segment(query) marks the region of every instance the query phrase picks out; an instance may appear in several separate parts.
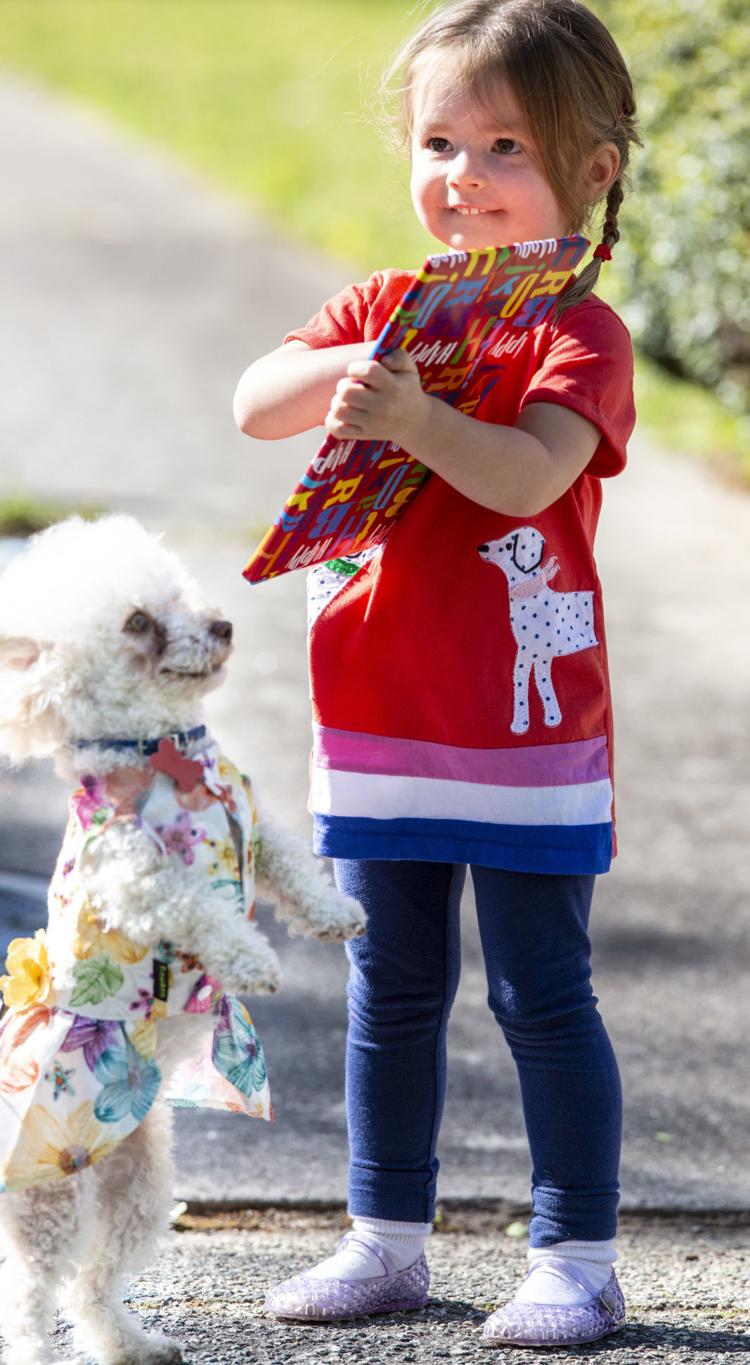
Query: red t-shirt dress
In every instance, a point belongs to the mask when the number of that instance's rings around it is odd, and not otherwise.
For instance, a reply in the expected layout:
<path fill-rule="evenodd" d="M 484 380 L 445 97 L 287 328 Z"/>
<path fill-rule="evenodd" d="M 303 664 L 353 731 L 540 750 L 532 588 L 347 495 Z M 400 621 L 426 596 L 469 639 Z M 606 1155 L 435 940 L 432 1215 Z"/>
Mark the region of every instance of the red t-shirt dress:
<path fill-rule="evenodd" d="M 527 519 L 497 513 L 463 496 L 437 475 L 431 476 L 378 550 L 311 571 L 309 656 L 314 729 L 310 796 L 316 852 L 332 857 L 473 863 L 523 872 L 585 874 L 606 872 L 615 853 L 612 716 L 601 589 L 592 549 L 602 500 L 601 479 L 621 472 L 634 422 L 632 349 L 626 328 L 608 305 L 592 296 L 551 324 L 524 332 L 513 353 L 489 354 L 474 378 L 475 419 L 510 425 L 531 402 L 558 403 L 581 414 L 597 427 L 602 438 L 587 468 L 564 495 L 538 515 Z M 307 325 L 287 336 L 319 348 L 376 339 L 414 275 L 389 269 L 340 292 Z"/>

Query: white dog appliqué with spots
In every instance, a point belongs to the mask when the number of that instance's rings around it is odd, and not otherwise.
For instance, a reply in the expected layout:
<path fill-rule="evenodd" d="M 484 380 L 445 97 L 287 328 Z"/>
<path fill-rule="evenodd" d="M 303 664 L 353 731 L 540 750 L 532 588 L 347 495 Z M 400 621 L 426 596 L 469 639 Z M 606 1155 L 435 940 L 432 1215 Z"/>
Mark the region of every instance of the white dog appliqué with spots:
<path fill-rule="evenodd" d="M 513 720 L 510 728 L 514 734 L 525 734 L 529 728 L 529 682 L 532 671 L 543 707 L 545 726 L 552 727 L 561 724 L 562 716 L 552 681 L 552 659 L 595 646 L 599 643 L 593 630 L 593 591 L 558 592 L 548 586 L 560 568 L 554 554 L 542 565 L 546 545 L 543 536 L 534 527 L 522 526 L 502 538 L 478 547 L 478 552 L 483 559 L 501 569 L 508 580 L 510 622 L 517 649 L 513 672 Z"/>

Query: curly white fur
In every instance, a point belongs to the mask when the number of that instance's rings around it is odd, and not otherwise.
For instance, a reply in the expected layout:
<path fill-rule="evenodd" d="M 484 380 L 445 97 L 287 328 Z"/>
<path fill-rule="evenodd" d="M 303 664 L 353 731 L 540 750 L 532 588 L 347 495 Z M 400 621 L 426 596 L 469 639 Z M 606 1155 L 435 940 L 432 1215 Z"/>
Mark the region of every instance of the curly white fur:
<path fill-rule="evenodd" d="M 197 589 L 176 557 L 129 516 L 110 516 L 88 524 L 75 517 L 35 537 L 0 579 L 0 751 L 14 764 L 35 756 L 53 756 L 58 773 L 72 780 L 87 772 L 99 776 L 139 762 L 132 751 L 75 748 L 77 740 L 157 738 L 201 723 L 200 699 L 221 681 L 231 646 L 230 624 L 201 604 Z M 121 1303 L 125 1279 L 147 1263 L 166 1224 L 172 1189 L 170 1111 L 158 1101 L 138 1129 L 101 1162 L 73 1176 L 19 1193 L 0 1195 L 0 1218 L 6 1253 L 0 1296 L 7 1365 L 43 1365 L 52 1360 L 47 1327 L 63 1292 L 79 1352 L 106 1365 L 130 1365 L 181 1360 L 178 1344 L 146 1333 Z M 104 929 L 118 929 L 139 942 L 179 941 L 231 992 L 275 991 L 279 981 L 279 959 L 258 928 L 231 909 L 213 905 L 208 920 L 203 890 L 178 858 L 165 858 L 148 834 L 131 822 L 115 822 L 96 839 L 86 871 L 86 890 Z M 338 893 L 305 846 L 263 815 L 257 873 L 260 891 L 279 902 L 277 913 L 292 933 L 339 941 L 364 932 L 364 915 L 358 903 Z M 208 1016 L 189 1015 L 160 1022 L 156 1060 L 165 1081 L 196 1047 L 196 1031 L 212 1027 Z M 65 945 L 55 946 L 63 969 Z"/>

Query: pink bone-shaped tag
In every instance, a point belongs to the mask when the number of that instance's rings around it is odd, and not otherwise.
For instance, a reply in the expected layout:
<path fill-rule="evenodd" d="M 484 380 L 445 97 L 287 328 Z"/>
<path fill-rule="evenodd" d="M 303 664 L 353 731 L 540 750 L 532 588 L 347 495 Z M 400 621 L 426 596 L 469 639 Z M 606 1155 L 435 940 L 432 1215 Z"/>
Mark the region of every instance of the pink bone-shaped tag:
<path fill-rule="evenodd" d="M 149 762 L 156 771 L 162 772 L 171 777 L 184 792 L 192 792 L 203 778 L 204 769 L 202 763 L 182 757 L 172 739 L 164 739 L 159 742 L 157 753 L 150 756 Z"/>

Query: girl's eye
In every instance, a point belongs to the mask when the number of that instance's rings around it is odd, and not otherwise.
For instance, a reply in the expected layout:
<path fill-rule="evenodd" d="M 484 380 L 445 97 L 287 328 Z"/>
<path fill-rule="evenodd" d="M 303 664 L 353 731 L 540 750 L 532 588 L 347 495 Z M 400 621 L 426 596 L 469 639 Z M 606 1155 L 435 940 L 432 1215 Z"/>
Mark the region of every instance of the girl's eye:
<path fill-rule="evenodd" d="M 516 155 L 522 150 L 518 142 L 513 139 L 500 137 L 496 140 L 493 146 L 493 150 L 505 155 Z"/>
<path fill-rule="evenodd" d="M 144 633 L 148 631 L 151 625 L 150 618 L 144 613 L 140 611 L 135 611 L 126 621 L 124 629 L 134 633 Z"/>
<path fill-rule="evenodd" d="M 429 137 L 425 143 L 425 147 L 429 150 L 439 154 L 447 151 L 450 145 L 449 141 L 442 137 Z"/>

